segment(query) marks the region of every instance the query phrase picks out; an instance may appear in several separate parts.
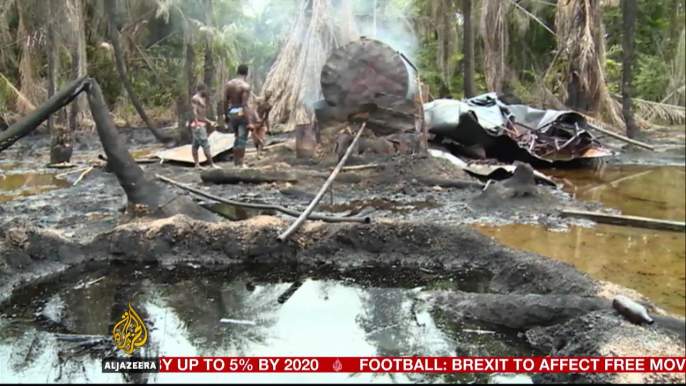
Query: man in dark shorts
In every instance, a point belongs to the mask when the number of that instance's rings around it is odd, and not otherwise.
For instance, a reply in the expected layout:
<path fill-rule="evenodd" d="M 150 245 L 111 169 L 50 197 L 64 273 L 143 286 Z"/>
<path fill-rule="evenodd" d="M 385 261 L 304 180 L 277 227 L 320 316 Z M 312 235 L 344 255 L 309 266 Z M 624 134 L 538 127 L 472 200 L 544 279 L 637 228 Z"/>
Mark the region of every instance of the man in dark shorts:
<path fill-rule="evenodd" d="M 248 69 L 247 65 L 243 64 L 238 66 L 236 77 L 226 83 L 224 95 L 224 102 L 225 122 L 229 123 L 235 134 L 235 140 L 233 149 L 234 165 L 240 168 L 244 167 L 243 162 L 249 132 L 252 128 L 253 113 L 249 104 L 249 99 L 251 95 L 250 86 L 247 81 Z"/>
<path fill-rule="evenodd" d="M 218 168 L 213 161 L 208 140 L 207 125 L 215 125 L 212 121 L 207 118 L 207 99 L 208 95 L 206 86 L 201 83 L 196 88 L 196 93 L 191 99 L 191 104 L 193 117 L 190 124 L 192 135 L 192 156 L 195 164 L 195 168 L 200 168 L 198 149 L 202 147 L 205 155 L 211 167 Z"/>

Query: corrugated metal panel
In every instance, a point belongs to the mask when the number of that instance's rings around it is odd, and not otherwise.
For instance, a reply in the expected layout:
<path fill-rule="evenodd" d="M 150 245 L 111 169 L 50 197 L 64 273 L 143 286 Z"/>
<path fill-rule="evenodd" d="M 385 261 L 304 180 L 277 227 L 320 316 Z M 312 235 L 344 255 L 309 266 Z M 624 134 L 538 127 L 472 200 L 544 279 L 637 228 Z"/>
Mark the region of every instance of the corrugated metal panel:
<path fill-rule="evenodd" d="M 210 150 L 213 158 L 232 149 L 235 138 L 234 134 L 225 134 L 215 131 L 208 136 L 208 140 L 210 145 Z M 188 163 L 194 163 L 191 151 L 191 145 L 186 145 L 157 152 L 153 156 L 161 159 L 165 161 L 172 161 Z M 206 161 L 206 158 L 202 149 L 199 149 L 199 160 L 201 163 Z"/>

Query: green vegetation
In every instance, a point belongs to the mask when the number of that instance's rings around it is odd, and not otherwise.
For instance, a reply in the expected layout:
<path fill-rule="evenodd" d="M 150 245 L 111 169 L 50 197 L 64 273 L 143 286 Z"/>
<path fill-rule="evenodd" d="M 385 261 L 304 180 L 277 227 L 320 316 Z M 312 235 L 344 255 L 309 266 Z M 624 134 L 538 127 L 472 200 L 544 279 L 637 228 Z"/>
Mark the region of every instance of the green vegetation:
<path fill-rule="evenodd" d="M 389 28 L 385 23 L 405 23 L 420 43 L 415 55 L 423 83 L 429 84 L 432 97 L 464 98 L 464 28 L 464 6 L 470 4 L 473 44 L 474 92 L 511 92 L 532 105 L 560 108 L 566 105 L 605 120 L 609 125 L 620 126 L 621 116 L 623 17 L 619 0 L 564 1 L 548 0 L 350 0 L 357 25 L 378 19 L 379 28 Z M 342 32 L 341 0 L 267 0 L 248 2 L 233 0 L 118 0 L 117 20 L 121 49 L 129 80 L 143 107 L 157 124 L 169 124 L 184 114 L 184 104 L 196 83 L 203 80 L 215 91 L 233 74 L 238 63 L 245 62 L 253 68 L 252 81 L 257 93 L 265 82 L 277 88 L 288 82 L 267 82 L 269 71 L 292 36 L 291 31 L 326 1 L 336 11 L 318 24 Z M 96 78 L 102 87 L 105 97 L 119 124 L 142 124 L 117 72 L 103 0 L 50 0 L 50 7 L 45 0 L 0 0 L 0 115 L 9 124 L 45 100 L 50 93 L 50 70 L 54 64 L 55 88 L 85 72 Z M 685 115 L 684 69 L 686 62 L 684 31 L 686 0 L 639 0 L 634 43 L 633 98 L 638 118 L 644 123 L 669 124 L 683 123 Z M 585 105 L 569 102 L 571 74 L 576 71 L 581 77 Z M 77 111 L 80 127 L 89 127 L 85 107 Z M 67 113 L 57 118 L 58 124 L 66 124 Z M 308 41 L 304 34 L 298 39 Z"/>

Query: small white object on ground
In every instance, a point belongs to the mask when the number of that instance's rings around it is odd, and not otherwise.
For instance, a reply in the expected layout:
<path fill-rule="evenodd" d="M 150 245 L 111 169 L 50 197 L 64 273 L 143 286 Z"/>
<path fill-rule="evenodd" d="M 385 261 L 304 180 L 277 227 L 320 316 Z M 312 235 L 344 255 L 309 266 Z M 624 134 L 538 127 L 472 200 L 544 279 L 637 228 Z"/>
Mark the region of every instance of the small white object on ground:
<path fill-rule="evenodd" d="M 488 384 L 533 384 L 532 380 L 528 374 L 506 373 L 494 373 L 489 376 Z"/>
<path fill-rule="evenodd" d="M 256 322 L 252 321 L 244 320 L 236 320 L 223 318 L 219 320 L 222 323 L 238 324 L 245 325 L 256 325 Z"/>

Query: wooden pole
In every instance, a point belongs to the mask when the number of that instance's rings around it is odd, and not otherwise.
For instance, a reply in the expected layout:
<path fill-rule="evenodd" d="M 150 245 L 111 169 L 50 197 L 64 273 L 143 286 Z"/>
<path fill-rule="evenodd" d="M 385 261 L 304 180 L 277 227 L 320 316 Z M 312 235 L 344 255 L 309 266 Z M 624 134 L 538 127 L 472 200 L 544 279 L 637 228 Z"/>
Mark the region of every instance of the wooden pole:
<path fill-rule="evenodd" d="M 562 217 L 572 217 L 588 219 L 600 223 L 624 226 L 636 227 L 654 229 L 682 232 L 686 231 L 686 222 L 681 222 L 633 216 L 614 215 L 596 212 L 592 212 L 569 210 L 565 210 L 561 212 Z"/>
<path fill-rule="evenodd" d="M 341 159 L 336 167 L 315 197 L 303 212 L 289 228 L 277 237 L 277 242 L 283 242 L 302 225 L 319 202 L 329 187 L 333 182 L 355 147 L 360 137 L 366 126 L 366 120 L 361 126 L 358 132 L 349 146 L 346 152 Z"/>
<path fill-rule="evenodd" d="M 275 210 L 294 217 L 301 215 L 298 211 L 289 209 L 278 205 L 262 204 L 241 202 L 222 198 L 202 191 L 188 186 L 161 175 L 155 175 L 159 180 L 176 186 L 182 189 L 210 199 L 219 202 L 240 207 L 268 210 Z M 310 219 L 321 220 L 327 222 L 347 222 L 368 223 L 371 221 L 369 217 L 364 217 L 360 216 L 354 217 L 340 217 L 317 215 L 311 215 Z"/>
<path fill-rule="evenodd" d="M 607 135 L 625 142 L 631 144 L 653 151 L 654 151 L 654 147 L 645 143 L 631 139 L 627 137 L 617 134 L 594 125 L 587 123 L 588 127 L 595 130 Z"/>

